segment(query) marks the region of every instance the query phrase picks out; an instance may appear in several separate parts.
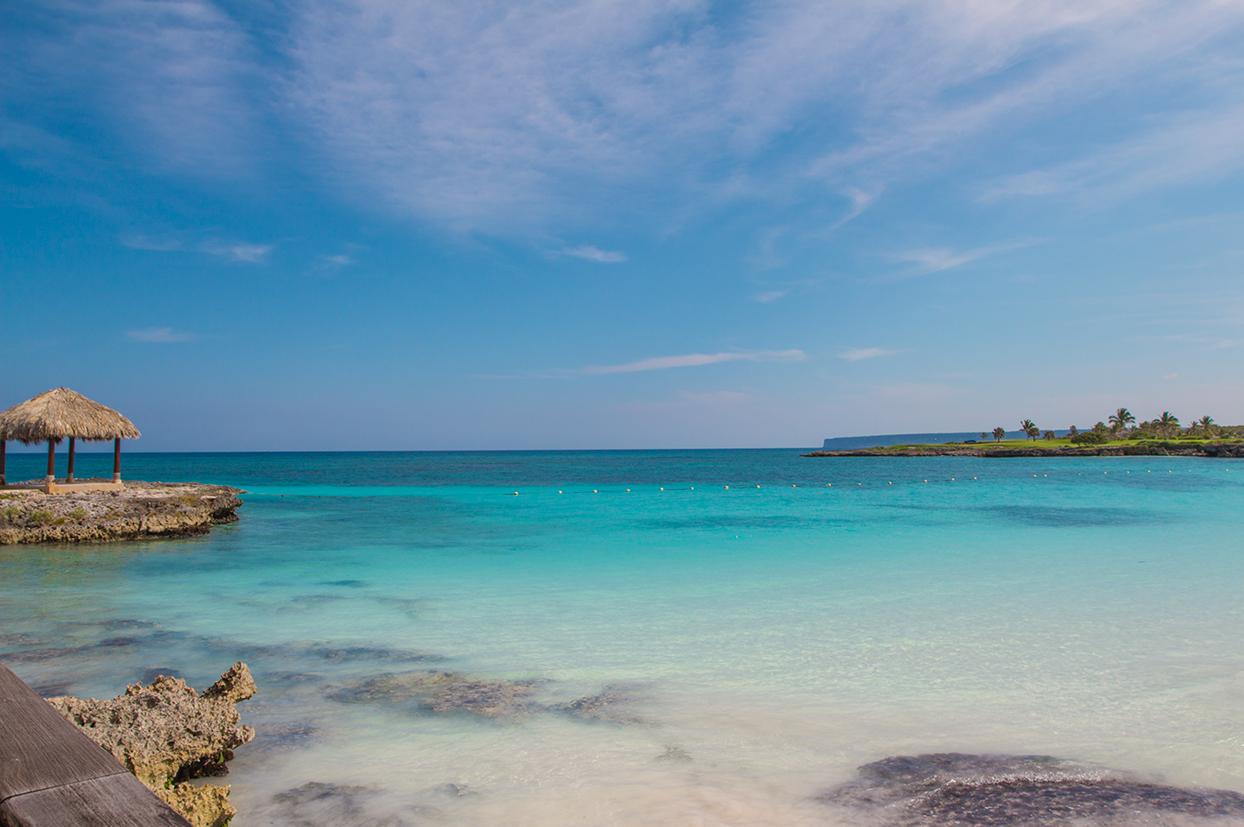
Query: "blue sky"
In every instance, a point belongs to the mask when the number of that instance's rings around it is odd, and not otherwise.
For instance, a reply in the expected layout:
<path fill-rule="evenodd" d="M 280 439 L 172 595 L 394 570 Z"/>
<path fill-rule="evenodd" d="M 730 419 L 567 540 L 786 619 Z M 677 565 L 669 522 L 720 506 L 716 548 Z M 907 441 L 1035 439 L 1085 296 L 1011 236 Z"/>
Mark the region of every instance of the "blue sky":
<path fill-rule="evenodd" d="M 0 27 L 0 319 L 5 351 L 0 406 L 64 384 L 127 411 L 145 432 L 135 449 L 535 448 L 814 445 L 828 435 L 1012 427 L 1025 416 L 1048 428 L 1095 422 L 1116 407 L 1244 423 L 1244 3 L 1188 0 L 704 3 L 329 3 L 70 1 L 14 4 Z"/>

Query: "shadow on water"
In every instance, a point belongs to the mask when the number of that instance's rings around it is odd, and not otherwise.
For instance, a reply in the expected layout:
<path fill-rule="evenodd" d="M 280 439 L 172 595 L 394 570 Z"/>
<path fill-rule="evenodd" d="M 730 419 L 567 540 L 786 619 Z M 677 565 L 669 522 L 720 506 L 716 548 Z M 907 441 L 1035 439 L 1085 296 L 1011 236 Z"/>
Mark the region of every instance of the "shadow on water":
<path fill-rule="evenodd" d="M 1123 507 L 1076 507 L 1013 505 L 977 506 L 974 511 L 1007 521 L 1035 527 L 1072 528 L 1114 527 L 1169 523 L 1180 518 L 1166 513 Z"/>

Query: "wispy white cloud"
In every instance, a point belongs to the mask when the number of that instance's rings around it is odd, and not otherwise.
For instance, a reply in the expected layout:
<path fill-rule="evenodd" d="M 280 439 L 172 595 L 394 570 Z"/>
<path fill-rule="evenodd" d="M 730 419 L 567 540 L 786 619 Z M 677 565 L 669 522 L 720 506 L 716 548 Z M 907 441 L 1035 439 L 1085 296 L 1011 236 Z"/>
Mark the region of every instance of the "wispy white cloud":
<path fill-rule="evenodd" d="M 807 359 L 806 353 L 799 349 L 777 350 L 732 351 L 713 353 L 697 353 L 652 357 L 622 364 L 588 366 L 581 369 L 580 373 L 593 375 L 606 374 L 620 374 L 695 367 L 734 362 L 798 362 Z"/>
<path fill-rule="evenodd" d="M 619 263 L 627 261 L 627 257 L 623 252 L 606 250 L 592 245 L 581 245 L 560 249 L 559 254 L 563 256 L 575 258 L 597 263 Z"/>
<path fill-rule="evenodd" d="M 337 268 L 347 267 L 353 265 L 356 261 L 354 257 L 348 254 L 334 254 L 321 257 L 321 263 L 328 267 Z"/>
<path fill-rule="evenodd" d="M 753 400 L 753 395 L 747 391 L 729 390 L 718 390 L 702 391 L 682 390 L 670 398 L 651 400 L 637 400 L 624 403 L 622 409 L 639 414 L 668 413 L 693 414 L 697 412 L 715 412 L 737 409 Z"/>
<path fill-rule="evenodd" d="M 878 347 L 853 347 L 842 351 L 837 355 L 841 359 L 850 362 L 861 361 L 894 355 L 898 351 L 890 349 Z"/>
<path fill-rule="evenodd" d="M 194 334 L 169 327 L 152 327 L 150 328 L 136 329 L 127 331 L 125 335 L 128 340 L 148 344 L 168 344 L 186 342 L 196 338 Z"/>
<path fill-rule="evenodd" d="M 217 239 L 210 239 L 199 241 L 189 241 L 179 236 L 169 235 L 164 236 L 135 233 L 125 233 L 120 238 L 120 243 L 127 248 L 156 252 L 174 252 L 185 251 L 202 253 L 241 263 L 259 263 L 265 261 L 276 245 Z"/>
<path fill-rule="evenodd" d="M 775 289 L 762 291 L 753 294 L 752 299 L 754 302 L 765 304 L 777 302 L 789 295 L 790 289 Z"/>
<path fill-rule="evenodd" d="M 481 12 L 478 6 L 445 7 L 435 13 L 395 0 L 310 7 L 298 14 L 292 37 L 294 109 L 312 125 L 345 179 L 377 188 L 397 208 L 471 228 L 578 217 L 585 203 L 608 203 L 615 186 L 662 191 L 686 187 L 702 202 L 761 193 L 785 197 L 804 175 L 829 183 L 851 202 L 843 224 L 867 209 L 886 182 L 903 178 L 1005 124 L 1068 110 L 1167 63 L 1175 63 L 1244 22 L 1237 4 L 1141 2 L 1145 11 L 1120 0 L 879 4 L 848 7 L 809 0 L 756 6 L 724 21 L 699 2 L 571 5 L 556 3 Z M 849 128 L 807 143 L 775 166 L 769 153 L 779 138 L 831 111 Z"/>
<path fill-rule="evenodd" d="M 211 240 L 201 243 L 197 249 L 205 253 L 241 263 L 259 263 L 265 261 L 270 253 L 274 249 L 274 245 L 232 241 Z"/>
<path fill-rule="evenodd" d="M 926 247 L 897 252 L 890 255 L 891 260 L 911 265 L 910 269 L 898 275 L 903 276 L 922 276 L 958 268 L 987 257 L 1032 246 L 1039 242 L 1032 240 L 1025 240 L 984 246 L 970 249 L 958 250 L 946 247 Z"/>
<path fill-rule="evenodd" d="M 137 233 L 124 233 L 119 240 L 122 246 L 132 249 L 157 252 L 170 252 L 184 249 L 184 245 L 180 239 L 167 236 L 154 236 Z"/>
<path fill-rule="evenodd" d="M 821 227 L 844 224 L 860 216 L 890 184 L 920 177 L 1029 125 L 1052 122 L 1139 82 L 1191 94 L 1162 97 L 1214 112 L 1239 103 L 1237 45 L 1244 30 L 1244 6 L 1235 2 L 1139 0 L 933 0 L 921 3 L 757 3 L 724 13 L 699 0 L 575 3 L 562 0 L 516 6 L 496 0 L 430 7 L 398 0 L 284 5 L 261 26 L 242 25 L 246 14 L 202 0 L 161 3 L 140 0 L 65 0 L 56 4 L 18 4 L 31 24 L 0 29 L 0 48 L 15 69 L 0 78 L 1 117 L 39 109 L 38 100 L 64 98 L 123 140 L 134 163 L 169 173 L 239 177 L 265 169 L 279 139 L 269 122 L 289 123 L 306 142 L 305 172 L 353 202 L 467 232 L 561 237 L 604 219 L 659 222 L 740 199 L 763 199 L 790 206 L 839 192 L 848 208 L 836 221 L 817 216 Z M 1115 174 L 1157 187 L 1233 165 L 1239 120 L 1181 125 L 1177 116 L 1145 114 L 1119 123 L 1121 149 L 1137 134 L 1153 140 L 1121 158 L 1108 158 L 1094 139 L 1055 149 L 1085 167 L 1045 167 L 1028 162 L 1018 176 L 1002 167 L 989 197 L 1064 187 L 1083 169 L 1102 186 Z M 58 134 L 57 123 L 24 123 L 27 135 Z"/>
<path fill-rule="evenodd" d="M 180 0 L 170 3 L 141 0 L 67 0 L 48 4 L 23 4 L 8 10 L 21 21 L 0 31 L 0 52 L 6 54 L 6 78 L 0 81 L 0 99 L 19 100 L 55 97 L 74 102 L 77 116 L 89 120 L 130 150 L 135 167 L 195 176 L 235 175 L 256 166 L 255 93 L 260 67 L 243 28 L 209 0 Z"/>
<path fill-rule="evenodd" d="M 849 202 L 849 210 L 833 224 L 830 229 L 837 229 L 855 220 L 873 205 L 882 194 L 883 187 L 878 186 L 871 189 L 863 189 L 856 187 L 848 187 L 842 192 Z"/>
<path fill-rule="evenodd" d="M 1227 108 L 1216 107 L 1158 118 L 1152 126 L 1141 133 L 1075 160 L 998 178 L 986 184 L 980 196 L 982 201 L 989 202 L 1018 198 L 1072 195 L 1087 199 L 1097 198 L 1116 199 L 1154 189 L 1192 184 L 1244 170 L 1244 154 L 1238 150 L 1244 143 L 1244 100 Z"/>

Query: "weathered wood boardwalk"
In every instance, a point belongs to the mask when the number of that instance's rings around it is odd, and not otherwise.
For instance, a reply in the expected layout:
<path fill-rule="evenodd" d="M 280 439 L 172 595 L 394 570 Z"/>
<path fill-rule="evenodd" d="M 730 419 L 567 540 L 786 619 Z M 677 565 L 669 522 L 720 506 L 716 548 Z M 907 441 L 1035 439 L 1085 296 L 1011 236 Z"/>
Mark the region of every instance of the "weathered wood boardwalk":
<path fill-rule="evenodd" d="M 133 827 L 140 825 L 163 825 L 187 827 L 190 823 L 168 807 L 107 752 L 66 720 L 4 665 L 0 663 L 0 827 L 63 827 L 70 825 Z"/>

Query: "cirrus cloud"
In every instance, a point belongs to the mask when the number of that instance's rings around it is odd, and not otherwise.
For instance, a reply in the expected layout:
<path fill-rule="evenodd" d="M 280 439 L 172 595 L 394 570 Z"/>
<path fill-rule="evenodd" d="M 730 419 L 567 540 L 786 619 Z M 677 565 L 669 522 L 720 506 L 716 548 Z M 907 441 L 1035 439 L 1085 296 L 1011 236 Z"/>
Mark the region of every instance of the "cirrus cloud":
<path fill-rule="evenodd" d="M 698 367 L 733 362 L 798 362 L 806 360 L 807 354 L 800 349 L 774 350 L 731 351 L 712 353 L 696 353 L 651 357 L 621 364 L 587 366 L 581 369 L 581 373 L 593 375 L 622 374 L 672 369 Z"/>
<path fill-rule="evenodd" d="M 850 362 L 854 362 L 895 355 L 899 351 L 878 347 L 853 347 L 842 351 L 837 355 L 841 359 Z"/>
<path fill-rule="evenodd" d="M 126 332 L 125 336 L 130 341 L 149 344 L 167 344 L 187 342 L 196 338 L 194 334 L 165 326 L 139 329 L 133 329 Z"/>

